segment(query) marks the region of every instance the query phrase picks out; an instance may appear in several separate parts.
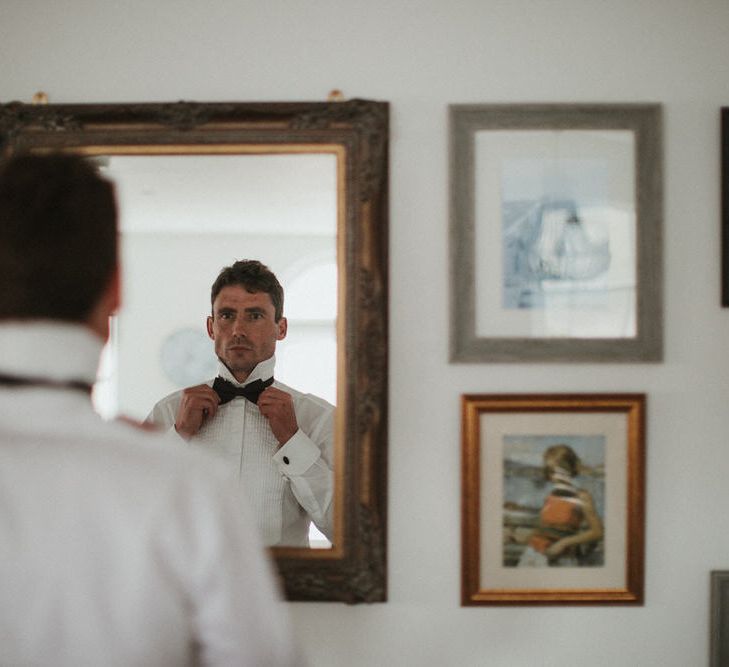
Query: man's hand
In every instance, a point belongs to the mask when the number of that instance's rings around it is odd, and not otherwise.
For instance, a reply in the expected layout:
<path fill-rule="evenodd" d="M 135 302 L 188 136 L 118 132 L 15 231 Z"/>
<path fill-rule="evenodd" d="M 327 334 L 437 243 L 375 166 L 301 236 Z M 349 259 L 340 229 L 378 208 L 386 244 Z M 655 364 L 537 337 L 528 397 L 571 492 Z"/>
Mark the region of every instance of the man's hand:
<path fill-rule="evenodd" d="M 187 388 L 183 392 L 182 397 L 175 421 L 175 428 L 179 435 L 186 440 L 197 434 L 207 419 L 214 416 L 218 408 L 220 398 L 207 383 Z"/>
<path fill-rule="evenodd" d="M 291 395 L 281 390 L 271 386 L 262 392 L 257 403 L 262 415 L 267 419 L 274 434 L 280 445 L 284 445 L 298 430 L 298 425 Z"/>

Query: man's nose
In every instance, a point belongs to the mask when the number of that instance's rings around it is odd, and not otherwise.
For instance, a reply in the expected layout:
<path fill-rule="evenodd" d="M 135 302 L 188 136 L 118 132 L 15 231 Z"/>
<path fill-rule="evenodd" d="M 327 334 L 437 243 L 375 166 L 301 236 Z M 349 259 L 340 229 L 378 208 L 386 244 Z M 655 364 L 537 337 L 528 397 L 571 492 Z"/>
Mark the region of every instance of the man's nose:
<path fill-rule="evenodd" d="M 247 336 L 247 325 L 244 318 L 240 317 L 241 318 L 236 318 L 233 324 L 233 334 L 237 336 Z"/>

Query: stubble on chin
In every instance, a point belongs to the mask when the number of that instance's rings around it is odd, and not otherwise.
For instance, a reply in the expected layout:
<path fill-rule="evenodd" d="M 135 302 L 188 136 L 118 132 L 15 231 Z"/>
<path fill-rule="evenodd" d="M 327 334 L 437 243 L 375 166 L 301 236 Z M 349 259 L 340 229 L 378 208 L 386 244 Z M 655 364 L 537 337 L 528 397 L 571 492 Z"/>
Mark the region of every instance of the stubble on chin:
<path fill-rule="evenodd" d="M 225 358 L 219 355 L 218 356 L 219 361 L 223 363 L 233 375 L 237 378 L 242 375 L 244 380 L 252 371 L 255 366 L 241 361 L 236 361 L 230 358 Z"/>

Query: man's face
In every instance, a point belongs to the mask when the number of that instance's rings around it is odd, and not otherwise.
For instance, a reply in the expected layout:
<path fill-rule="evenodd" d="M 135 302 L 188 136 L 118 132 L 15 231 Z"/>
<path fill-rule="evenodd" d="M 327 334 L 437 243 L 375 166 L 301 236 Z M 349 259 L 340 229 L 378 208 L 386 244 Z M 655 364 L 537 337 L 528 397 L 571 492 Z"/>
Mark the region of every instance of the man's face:
<path fill-rule="evenodd" d="M 213 316 L 207 318 L 207 331 L 214 344 L 216 355 L 223 361 L 239 382 L 243 382 L 258 363 L 271 357 L 275 351 L 276 342 L 286 337 L 287 323 L 285 317 L 275 322 L 275 310 L 269 294 L 262 292 L 252 293 L 237 284 L 222 288 L 213 302 Z"/>

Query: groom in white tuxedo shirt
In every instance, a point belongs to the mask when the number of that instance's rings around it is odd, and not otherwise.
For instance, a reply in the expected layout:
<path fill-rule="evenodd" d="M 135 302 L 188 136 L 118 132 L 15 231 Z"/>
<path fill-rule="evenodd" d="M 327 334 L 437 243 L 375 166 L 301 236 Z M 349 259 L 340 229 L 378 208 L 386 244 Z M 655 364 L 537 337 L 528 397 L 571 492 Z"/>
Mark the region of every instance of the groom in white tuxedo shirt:
<path fill-rule="evenodd" d="M 0 663 L 10 665 L 47 665 L 75 667 L 82 665 L 298 665 L 286 615 L 278 596 L 269 563 L 246 502 L 218 460 L 201 450 L 171 451 L 164 439 L 124 422 L 104 423 L 93 411 L 89 397 L 101 350 L 108 336 L 108 320 L 119 304 L 116 209 L 113 187 L 79 156 L 17 156 L 0 165 L 0 520 Z"/>

